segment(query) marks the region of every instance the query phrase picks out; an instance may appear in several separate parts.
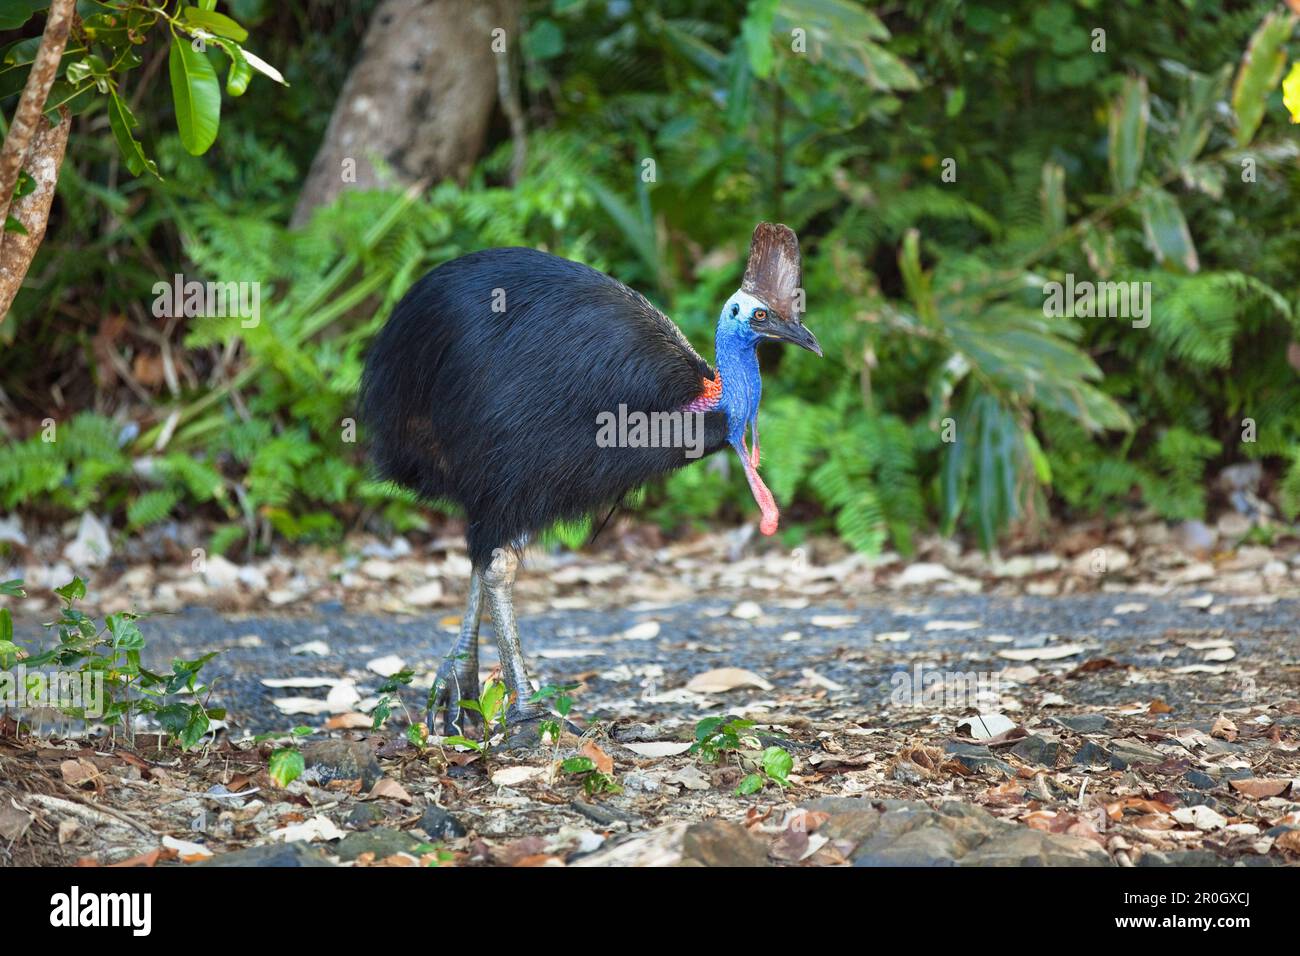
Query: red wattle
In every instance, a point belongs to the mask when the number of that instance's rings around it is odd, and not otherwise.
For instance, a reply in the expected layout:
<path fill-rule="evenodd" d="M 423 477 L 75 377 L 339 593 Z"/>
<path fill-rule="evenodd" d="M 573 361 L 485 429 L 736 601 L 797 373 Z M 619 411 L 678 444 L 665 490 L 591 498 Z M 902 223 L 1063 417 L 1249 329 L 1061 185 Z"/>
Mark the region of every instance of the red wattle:
<path fill-rule="evenodd" d="M 757 471 L 743 450 L 738 450 L 752 494 L 762 513 L 762 518 L 760 522 L 760 530 L 763 535 L 769 536 L 775 533 L 778 527 L 779 519 L 779 511 L 775 503 L 773 495 L 763 482 Z"/>

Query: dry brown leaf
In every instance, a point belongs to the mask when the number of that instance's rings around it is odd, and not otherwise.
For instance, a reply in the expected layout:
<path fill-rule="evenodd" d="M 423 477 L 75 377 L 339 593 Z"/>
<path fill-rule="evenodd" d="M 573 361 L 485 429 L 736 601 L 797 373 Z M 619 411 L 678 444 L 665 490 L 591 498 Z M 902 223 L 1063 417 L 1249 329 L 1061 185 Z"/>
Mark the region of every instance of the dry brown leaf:
<path fill-rule="evenodd" d="M 369 794 L 370 798 L 383 798 L 396 800 L 409 806 L 413 801 L 412 796 L 401 784 L 389 777 L 382 777 L 375 784 Z"/>
<path fill-rule="evenodd" d="M 1149 704 L 1147 712 L 1151 715 L 1164 714 L 1173 712 L 1174 708 L 1168 704 L 1161 698 L 1157 698 Z"/>
<path fill-rule="evenodd" d="M 695 675 L 686 685 L 687 690 L 698 693 L 721 693 L 741 688 L 752 687 L 767 691 L 774 689 L 770 683 L 752 671 L 746 669 L 733 667 L 725 667 L 711 670 Z"/>
<path fill-rule="evenodd" d="M 373 719 L 364 714 L 353 712 L 349 712 L 328 717 L 324 727 L 329 730 L 368 729 L 373 726 Z"/>
<path fill-rule="evenodd" d="M 64 760 L 60 765 L 60 769 L 64 782 L 73 787 L 79 788 L 88 785 L 98 787 L 101 773 L 94 764 L 82 758 L 78 758 L 74 760 Z"/>
<path fill-rule="evenodd" d="M 1262 799 L 1285 795 L 1291 788 L 1293 783 L 1289 780 L 1249 778 L 1250 779 L 1230 780 L 1229 785 L 1231 789 L 1254 799 Z"/>
<path fill-rule="evenodd" d="M 590 759 L 598 772 L 611 777 L 614 770 L 614 760 L 592 741 L 587 741 L 580 750 L 580 754 Z"/>
<path fill-rule="evenodd" d="M 1210 736 L 1231 742 L 1236 740 L 1238 735 L 1238 728 L 1232 721 L 1220 715 L 1214 722 L 1210 732 Z"/>

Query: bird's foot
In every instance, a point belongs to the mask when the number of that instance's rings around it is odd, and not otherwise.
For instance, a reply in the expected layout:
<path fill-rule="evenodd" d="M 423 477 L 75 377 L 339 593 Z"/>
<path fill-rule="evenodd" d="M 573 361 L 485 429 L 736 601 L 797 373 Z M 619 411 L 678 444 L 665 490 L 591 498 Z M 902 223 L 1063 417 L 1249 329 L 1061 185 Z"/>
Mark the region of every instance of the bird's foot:
<path fill-rule="evenodd" d="M 526 749 L 553 744 L 555 735 L 568 733 L 578 737 L 583 736 L 584 730 L 567 720 L 550 714 L 540 708 L 512 706 L 506 714 L 507 733 L 503 748 L 509 750 Z"/>
<path fill-rule="evenodd" d="M 436 717 L 440 712 L 444 715 L 442 732 L 444 736 L 469 736 L 468 732 L 479 722 L 478 716 L 460 706 L 462 700 L 476 700 L 479 696 L 479 685 L 477 665 L 470 666 L 469 662 L 447 659 L 439 666 L 429 700 L 429 707 L 426 722 L 430 734 L 436 733 Z"/>

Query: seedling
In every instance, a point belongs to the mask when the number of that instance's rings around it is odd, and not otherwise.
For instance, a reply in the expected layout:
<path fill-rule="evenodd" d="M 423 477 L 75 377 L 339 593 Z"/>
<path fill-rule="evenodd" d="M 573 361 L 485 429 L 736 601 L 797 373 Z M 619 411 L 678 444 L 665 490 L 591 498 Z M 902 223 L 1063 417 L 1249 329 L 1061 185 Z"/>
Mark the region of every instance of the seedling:
<path fill-rule="evenodd" d="M 579 684 L 568 684 L 564 685 L 547 685 L 537 690 L 529 699 L 529 703 L 541 703 L 553 699 L 552 709 L 559 715 L 559 719 L 548 718 L 539 722 L 538 729 L 539 737 L 544 743 L 548 737 L 555 743 L 557 749 L 564 722 L 572 711 L 573 700 L 569 692 L 577 688 Z"/>
<path fill-rule="evenodd" d="M 507 701 L 507 687 L 502 681 L 489 679 L 477 699 L 466 699 L 459 701 L 459 707 L 480 714 L 483 738 L 478 742 L 462 735 L 454 735 L 443 739 L 446 744 L 466 746 L 481 753 L 488 749 L 492 736 L 498 728 L 504 730 Z"/>
<path fill-rule="evenodd" d="M 738 795 L 751 795 L 760 791 L 771 781 L 783 788 L 792 785 L 787 776 L 793 767 L 793 760 L 790 754 L 779 746 L 770 746 L 763 751 L 759 764 L 759 769 L 745 777 L 734 791 Z"/>
<path fill-rule="evenodd" d="M 757 737 L 744 732 L 755 725 L 753 721 L 736 717 L 731 714 L 721 717 L 713 717 L 702 720 L 697 724 L 695 736 L 696 741 L 687 753 L 699 754 L 699 759 L 706 763 L 716 763 L 726 754 L 738 752 L 745 748 L 757 750 L 761 745 Z"/>
<path fill-rule="evenodd" d="M 564 773 L 578 776 L 586 794 L 590 796 L 602 793 L 623 793 L 622 788 L 613 777 L 598 770 L 593 760 L 585 756 L 575 756 L 562 761 L 561 768 Z"/>

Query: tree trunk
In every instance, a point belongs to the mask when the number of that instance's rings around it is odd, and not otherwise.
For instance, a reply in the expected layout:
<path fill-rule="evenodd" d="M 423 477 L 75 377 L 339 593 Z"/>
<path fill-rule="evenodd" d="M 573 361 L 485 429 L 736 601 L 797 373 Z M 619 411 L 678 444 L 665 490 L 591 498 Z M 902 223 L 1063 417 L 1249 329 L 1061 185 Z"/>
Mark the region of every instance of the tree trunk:
<path fill-rule="evenodd" d="M 450 178 L 463 180 L 480 154 L 497 95 L 499 56 L 510 56 L 517 39 L 519 0 L 383 0 L 372 16 L 359 56 L 339 95 L 325 137 L 314 160 L 293 215 L 292 225 L 305 224 L 313 210 L 349 188 L 406 187 L 419 182 Z M 494 29 L 503 28 L 506 53 L 494 53 Z"/>

